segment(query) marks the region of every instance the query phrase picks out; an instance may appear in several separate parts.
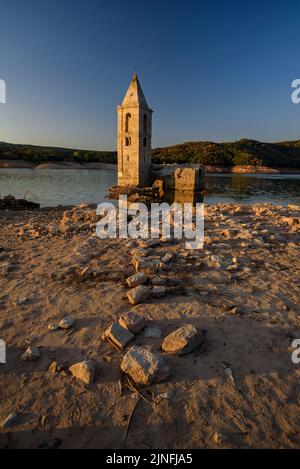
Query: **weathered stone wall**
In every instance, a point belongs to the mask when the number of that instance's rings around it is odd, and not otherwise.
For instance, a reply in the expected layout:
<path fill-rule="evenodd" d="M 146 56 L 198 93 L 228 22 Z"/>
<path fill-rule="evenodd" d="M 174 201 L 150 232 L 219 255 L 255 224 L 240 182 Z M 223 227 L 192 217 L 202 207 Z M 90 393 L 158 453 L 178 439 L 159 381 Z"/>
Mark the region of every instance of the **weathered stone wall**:
<path fill-rule="evenodd" d="M 162 180 L 164 183 L 164 188 L 167 192 L 169 190 L 176 191 L 183 191 L 200 192 L 204 190 L 204 169 L 202 166 L 194 167 L 175 167 L 172 165 L 170 166 L 163 166 L 159 169 L 152 171 L 152 177 L 156 180 Z"/>

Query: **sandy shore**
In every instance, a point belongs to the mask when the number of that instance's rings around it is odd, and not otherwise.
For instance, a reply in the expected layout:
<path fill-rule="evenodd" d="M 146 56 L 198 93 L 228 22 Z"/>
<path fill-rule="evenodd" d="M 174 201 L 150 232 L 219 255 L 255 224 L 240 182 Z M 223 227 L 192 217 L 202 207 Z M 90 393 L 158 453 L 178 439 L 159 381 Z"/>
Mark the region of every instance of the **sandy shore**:
<path fill-rule="evenodd" d="M 128 302 L 126 278 L 134 272 L 131 250 L 137 242 L 124 240 L 101 240 L 93 236 L 96 219 L 94 210 L 83 207 L 64 213 L 59 209 L 46 209 L 29 212 L 0 211 L 0 335 L 7 343 L 7 363 L 0 365 L 0 424 L 10 413 L 17 413 L 16 421 L 7 429 L 0 429 L 0 447 L 17 448 L 57 447 L 64 448 L 233 448 L 300 448 L 299 417 L 300 396 L 299 391 L 300 365 L 291 363 L 292 340 L 300 337 L 299 294 L 300 263 L 299 256 L 299 207 L 217 205 L 206 207 L 206 241 L 203 251 L 186 251 L 184 241 L 162 242 L 147 251 L 148 259 L 160 259 L 167 253 L 174 253 L 174 257 L 165 269 L 149 276 L 149 285 L 157 278 L 166 286 L 165 296 L 133 306 Z M 130 415 L 136 403 L 136 395 L 126 389 L 120 395 L 119 372 L 122 354 L 101 339 L 102 332 L 128 310 L 138 312 L 145 318 L 148 325 L 161 329 L 161 338 L 146 338 L 142 332 L 134 338 L 133 344 L 160 349 L 163 338 L 178 327 L 188 324 L 207 330 L 207 342 L 197 351 L 181 357 L 159 351 L 172 370 L 170 377 L 162 382 L 139 389 L 148 402 L 140 400 L 132 418 L 126 441 L 124 437 Z M 93 360 L 97 366 L 93 384 L 87 385 L 70 375 L 67 367 L 84 359 Z M 74 316 L 76 323 L 72 329 L 50 331 L 48 327 L 68 315 Z M 29 345 L 40 347 L 40 358 L 33 362 L 23 362 L 20 357 Z M 48 369 L 53 360 L 62 365 L 63 372 L 51 373 Z"/>

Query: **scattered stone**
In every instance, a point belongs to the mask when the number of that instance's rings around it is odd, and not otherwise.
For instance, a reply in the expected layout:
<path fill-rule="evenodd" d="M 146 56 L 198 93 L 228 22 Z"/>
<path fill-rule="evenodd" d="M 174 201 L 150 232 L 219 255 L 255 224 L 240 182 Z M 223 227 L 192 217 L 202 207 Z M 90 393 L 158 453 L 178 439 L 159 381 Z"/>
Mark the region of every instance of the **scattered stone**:
<path fill-rule="evenodd" d="M 10 428 L 11 427 L 17 423 L 19 416 L 19 414 L 17 413 L 11 413 L 8 417 L 4 419 L 4 420 L 1 424 L 1 428 L 4 429 Z"/>
<path fill-rule="evenodd" d="M 223 438 L 221 434 L 219 432 L 215 432 L 213 435 L 212 439 L 213 441 L 216 445 L 221 443 L 223 442 Z"/>
<path fill-rule="evenodd" d="M 146 327 L 143 332 L 144 337 L 147 338 L 161 338 L 162 334 L 162 332 L 160 328 L 156 327 Z"/>
<path fill-rule="evenodd" d="M 165 338 L 162 345 L 162 349 L 167 352 L 172 353 L 176 353 L 180 355 L 186 354 L 191 352 L 197 347 L 201 345 L 204 341 L 202 333 L 194 326 L 190 324 L 188 324 L 174 331 Z"/>
<path fill-rule="evenodd" d="M 50 440 L 40 444 L 39 447 L 39 449 L 57 449 L 62 444 L 62 440 L 56 438 L 51 440 Z"/>
<path fill-rule="evenodd" d="M 59 322 L 58 327 L 62 329 L 70 329 L 75 323 L 75 318 L 73 316 L 69 315 L 64 318 Z"/>
<path fill-rule="evenodd" d="M 124 349 L 129 342 L 134 338 L 134 334 L 127 329 L 123 327 L 119 324 L 117 323 L 113 323 L 104 333 L 102 337 L 103 339 L 107 338 L 113 341 L 116 345 L 122 349 Z"/>
<path fill-rule="evenodd" d="M 148 255 L 148 250 L 146 249 L 140 248 L 136 248 L 131 251 L 131 255 L 135 257 L 147 257 Z"/>
<path fill-rule="evenodd" d="M 23 298 L 21 298 L 14 302 L 16 303 L 13 303 L 17 306 L 22 306 L 29 302 L 29 298 L 25 297 Z"/>
<path fill-rule="evenodd" d="M 51 236 L 55 236 L 59 234 L 59 228 L 57 226 L 51 225 L 50 227 L 49 225 L 48 231 Z"/>
<path fill-rule="evenodd" d="M 151 282 L 153 286 L 162 286 L 166 284 L 166 283 L 165 279 L 158 277 L 154 277 L 156 278 L 152 278 Z"/>
<path fill-rule="evenodd" d="M 152 296 L 155 298 L 160 298 L 164 296 L 166 292 L 166 290 L 164 286 L 154 286 L 152 290 Z"/>
<path fill-rule="evenodd" d="M 173 391 L 168 391 L 163 393 L 162 393 L 156 396 L 155 398 L 155 402 L 158 403 L 159 403 L 164 400 L 171 400 L 173 396 Z"/>
<path fill-rule="evenodd" d="M 140 285 L 142 285 L 146 283 L 147 282 L 147 278 L 145 274 L 143 272 L 139 272 L 134 275 L 133 275 L 126 279 L 127 284 L 130 288 L 134 288 Z"/>
<path fill-rule="evenodd" d="M 157 272 L 159 265 L 159 263 L 155 262 L 156 260 L 151 261 L 149 260 L 145 260 L 138 258 L 134 264 L 136 271 L 139 272 L 143 271 L 146 274 L 151 274 Z"/>
<path fill-rule="evenodd" d="M 234 271 L 238 269 L 238 265 L 236 264 L 232 264 L 226 267 L 227 272 L 228 271 Z"/>
<path fill-rule="evenodd" d="M 210 258 L 213 263 L 214 263 L 216 267 L 221 267 L 223 262 L 223 257 L 219 255 L 211 255 L 211 258 Z"/>
<path fill-rule="evenodd" d="M 147 240 L 139 240 L 138 242 L 141 247 L 146 248 L 154 247 L 160 245 L 160 240 L 158 239 L 149 239 Z"/>
<path fill-rule="evenodd" d="M 172 261 L 175 257 L 176 256 L 175 253 L 171 252 L 172 253 L 166 253 L 161 259 L 162 262 L 164 263 L 168 263 Z"/>
<path fill-rule="evenodd" d="M 144 347 L 131 347 L 124 357 L 121 363 L 121 368 L 123 372 L 127 374 L 138 384 L 143 385 L 147 385 L 164 380 L 170 375 L 170 369 L 159 355 Z"/>
<path fill-rule="evenodd" d="M 90 384 L 92 383 L 94 379 L 95 369 L 95 363 L 91 360 L 86 360 L 88 361 L 83 361 L 75 364 L 70 367 L 69 370 L 72 375 L 76 378 L 82 381 L 86 384 Z"/>
<path fill-rule="evenodd" d="M 133 333 L 134 334 L 136 334 L 140 332 L 144 327 L 146 322 L 143 316 L 141 316 L 133 312 L 129 312 L 124 314 L 119 318 L 119 323 L 123 328 L 127 329 Z"/>
<path fill-rule="evenodd" d="M 21 355 L 21 359 L 25 361 L 34 361 L 40 358 L 40 351 L 38 347 L 30 347 L 32 346 L 28 347 L 26 351 Z"/>
<path fill-rule="evenodd" d="M 51 363 L 48 369 L 49 372 L 55 374 L 55 373 L 59 373 L 64 370 L 64 366 L 59 364 L 55 361 Z"/>
<path fill-rule="evenodd" d="M 50 324 L 48 326 L 48 330 L 51 332 L 57 331 L 59 328 L 59 326 L 58 325 Z"/>
<path fill-rule="evenodd" d="M 159 268 L 164 271 L 170 271 L 171 269 L 171 265 L 167 264 L 169 263 L 162 262 L 159 264 Z"/>
<path fill-rule="evenodd" d="M 145 286 L 141 285 L 138 286 L 130 290 L 127 294 L 128 299 L 130 303 L 134 305 L 145 302 L 145 301 L 151 297 L 151 289 Z"/>

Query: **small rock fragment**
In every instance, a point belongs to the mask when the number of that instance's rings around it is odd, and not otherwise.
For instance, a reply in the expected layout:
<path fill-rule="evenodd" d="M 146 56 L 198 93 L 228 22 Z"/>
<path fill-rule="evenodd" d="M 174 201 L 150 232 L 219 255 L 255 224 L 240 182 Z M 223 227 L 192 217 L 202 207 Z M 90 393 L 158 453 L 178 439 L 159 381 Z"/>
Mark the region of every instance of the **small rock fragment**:
<path fill-rule="evenodd" d="M 202 344 L 204 339 L 202 333 L 198 331 L 196 327 L 190 324 L 188 324 L 174 331 L 165 338 L 162 345 L 162 349 L 167 352 L 174 353 L 181 355 L 189 353 Z"/>
<path fill-rule="evenodd" d="M 21 359 L 25 361 L 33 361 L 37 360 L 40 356 L 40 351 L 38 347 L 30 347 L 32 346 L 28 347 L 26 351 L 21 355 Z"/>
<path fill-rule="evenodd" d="M 157 327 L 148 327 L 144 329 L 143 333 L 144 337 L 149 338 L 157 338 L 157 339 L 161 337 L 162 335 L 161 329 Z"/>
<path fill-rule="evenodd" d="M 171 252 L 170 253 L 166 253 L 161 259 L 162 262 L 164 263 L 168 263 L 172 261 L 175 257 L 175 253 Z"/>
<path fill-rule="evenodd" d="M 104 333 L 103 335 L 103 339 L 107 338 L 113 341 L 116 345 L 122 349 L 124 349 L 126 346 L 134 337 L 133 333 L 128 330 L 117 323 L 113 323 Z"/>
<path fill-rule="evenodd" d="M 235 387 L 235 381 L 233 376 L 232 369 L 230 367 L 226 367 L 224 371 L 226 375 L 230 380 Z"/>
<path fill-rule="evenodd" d="M 122 371 L 130 376 L 137 384 L 146 385 L 156 382 L 160 382 L 168 377 L 170 373 L 170 369 L 159 355 L 144 347 L 131 347 L 123 358 L 121 365 Z"/>
<path fill-rule="evenodd" d="M 95 363 L 91 360 L 86 360 L 88 361 L 83 361 L 75 364 L 70 367 L 69 370 L 74 377 L 82 381 L 86 384 L 90 384 L 92 383 L 94 379 L 95 367 Z"/>
<path fill-rule="evenodd" d="M 158 277 L 154 277 L 156 278 L 152 278 L 151 282 L 153 286 L 162 286 L 166 284 L 166 283 L 165 279 Z"/>
<path fill-rule="evenodd" d="M 51 373 L 55 374 L 56 373 L 60 373 L 64 368 L 64 366 L 59 364 L 55 361 L 54 362 L 53 361 L 49 367 L 48 371 Z"/>
<path fill-rule="evenodd" d="M 154 286 L 152 290 L 152 296 L 155 298 L 160 298 L 164 296 L 166 291 L 165 287 L 163 286 Z"/>
<path fill-rule="evenodd" d="M 60 328 L 59 327 L 58 325 L 50 324 L 48 326 L 48 330 L 51 332 L 56 331 Z"/>
<path fill-rule="evenodd" d="M 124 314 L 119 318 L 119 323 L 123 328 L 127 329 L 133 333 L 136 334 L 140 332 L 144 327 L 146 322 L 144 318 L 144 317 L 141 316 L 133 312 L 129 312 Z"/>
<path fill-rule="evenodd" d="M 60 321 L 58 325 L 60 329 L 70 329 L 75 323 L 75 318 L 73 316 L 69 315 L 70 316 L 67 316 Z"/>

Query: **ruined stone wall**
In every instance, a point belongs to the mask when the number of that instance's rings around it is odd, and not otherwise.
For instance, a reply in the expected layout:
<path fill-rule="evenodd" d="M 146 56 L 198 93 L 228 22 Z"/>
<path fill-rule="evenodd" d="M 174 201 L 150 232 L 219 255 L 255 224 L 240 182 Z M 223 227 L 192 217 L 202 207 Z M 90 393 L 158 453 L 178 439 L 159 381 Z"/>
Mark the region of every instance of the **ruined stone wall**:
<path fill-rule="evenodd" d="M 204 190 L 204 168 L 200 166 L 196 168 L 188 167 L 180 167 L 174 168 L 174 166 L 169 166 L 165 165 L 159 170 L 152 172 L 152 177 L 157 180 L 161 179 L 164 183 L 164 190 L 181 191 L 185 191 L 200 192 Z"/>

